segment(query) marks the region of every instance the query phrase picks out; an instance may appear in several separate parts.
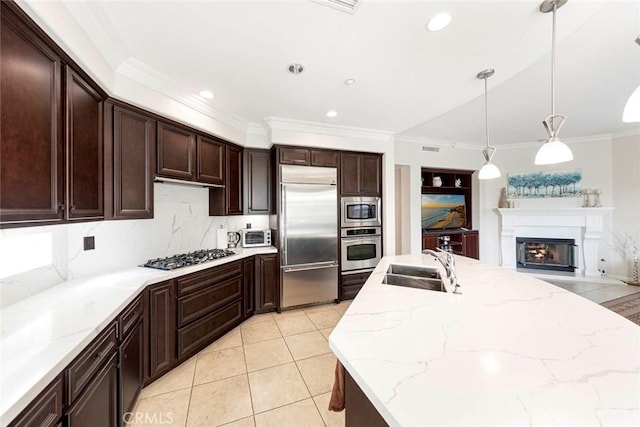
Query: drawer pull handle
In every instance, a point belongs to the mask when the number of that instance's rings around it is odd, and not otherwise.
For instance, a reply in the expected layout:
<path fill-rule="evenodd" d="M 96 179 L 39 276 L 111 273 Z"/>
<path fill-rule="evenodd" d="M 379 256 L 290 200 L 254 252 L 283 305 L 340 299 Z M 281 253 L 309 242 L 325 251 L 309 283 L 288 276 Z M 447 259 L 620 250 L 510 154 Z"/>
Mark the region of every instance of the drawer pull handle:
<path fill-rule="evenodd" d="M 104 353 L 103 351 L 101 351 L 97 352 L 94 356 L 96 358 L 100 358 L 102 357 Z"/>

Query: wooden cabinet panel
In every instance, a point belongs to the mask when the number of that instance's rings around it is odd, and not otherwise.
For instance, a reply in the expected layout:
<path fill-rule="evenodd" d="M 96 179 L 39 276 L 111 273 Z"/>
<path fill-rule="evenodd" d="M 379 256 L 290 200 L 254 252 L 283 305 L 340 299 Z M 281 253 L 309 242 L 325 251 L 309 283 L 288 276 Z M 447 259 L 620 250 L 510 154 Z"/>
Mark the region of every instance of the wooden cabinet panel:
<path fill-rule="evenodd" d="M 431 231 L 427 234 L 422 234 L 422 249 L 429 249 L 436 250 L 437 248 L 457 254 L 472 258 L 479 259 L 479 248 L 478 231 L 472 230 L 466 231 L 453 229 L 451 230 Z"/>
<path fill-rule="evenodd" d="M 124 413 L 132 410 L 143 384 L 143 349 L 144 343 L 143 338 L 143 324 L 140 318 L 128 335 L 126 335 L 119 349 L 119 417 L 121 420 Z"/>
<path fill-rule="evenodd" d="M 381 196 L 381 159 L 380 155 L 375 155 L 363 154 L 360 158 L 360 194 L 364 196 Z"/>
<path fill-rule="evenodd" d="M 192 180 L 195 176 L 195 134 L 185 129 L 170 125 L 162 122 L 157 122 L 157 165 L 156 174 L 162 176 L 171 178 Z"/>
<path fill-rule="evenodd" d="M 129 334 L 133 327 L 135 327 L 140 320 L 143 316 L 143 307 L 142 296 L 139 296 L 131 303 L 123 311 L 118 318 L 119 325 L 118 327 L 119 333 L 119 337 L 118 337 L 120 341 Z"/>
<path fill-rule="evenodd" d="M 48 220 L 59 220 L 63 219 L 64 197 L 64 172 L 61 97 L 61 59 L 20 22 L 6 4 L 2 1 L 0 33 L 0 106 L 1 115 L 0 130 L 0 157 L 2 164 L 0 171 L 0 222 L 11 223 Z"/>
<path fill-rule="evenodd" d="M 245 204 L 247 214 L 270 214 L 272 207 L 271 195 L 272 177 L 271 155 L 269 150 L 252 150 L 246 149 L 243 154 L 244 158 L 245 190 L 244 192 L 246 201 Z"/>
<path fill-rule="evenodd" d="M 341 156 L 340 181 L 340 191 L 341 195 L 359 195 L 360 191 L 360 175 L 359 171 L 360 163 L 360 156 L 357 154 L 343 153 Z"/>
<path fill-rule="evenodd" d="M 281 147 L 279 150 L 279 164 L 302 165 L 306 166 L 310 165 L 310 150 L 305 148 L 293 148 Z"/>
<path fill-rule="evenodd" d="M 428 249 L 435 250 L 438 246 L 438 235 L 436 234 L 423 234 L 422 239 L 422 248 L 423 250 Z"/>
<path fill-rule="evenodd" d="M 255 312 L 263 312 L 276 310 L 279 308 L 280 286 L 280 270 L 278 254 L 256 255 L 257 278 L 256 283 L 256 303 Z"/>
<path fill-rule="evenodd" d="M 226 186 L 226 215 L 239 215 L 243 213 L 242 180 L 242 150 L 238 147 L 227 145 L 226 150 L 227 163 Z"/>
<path fill-rule="evenodd" d="M 149 313 L 147 313 L 149 320 L 149 374 L 151 379 L 155 378 L 166 372 L 174 366 L 176 361 L 176 309 L 175 286 L 174 281 L 169 281 L 151 286 L 149 290 Z"/>
<path fill-rule="evenodd" d="M 479 236 L 477 231 L 468 231 L 463 234 L 462 239 L 463 254 L 467 257 L 477 259 L 479 259 Z"/>
<path fill-rule="evenodd" d="M 242 274 L 242 261 L 234 261 L 229 263 L 214 267 L 195 273 L 180 277 L 176 279 L 177 284 L 178 296 L 182 297 L 187 294 L 195 292 L 215 285 L 233 277 L 240 277 Z"/>
<path fill-rule="evenodd" d="M 226 304 L 234 300 L 242 298 L 242 289 L 243 287 L 242 276 L 238 276 L 221 283 L 206 288 L 200 291 L 178 299 L 178 327 L 181 327 Z"/>
<path fill-rule="evenodd" d="M 311 149 L 311 160 L 310 164 L 313 166 L 326 167 L 338 167 L 338 151 L 322 150 L 315 150 Z"/>
<path fill-rule="evenodd" d="M 69 409 L 67 413 L 67 427 L 116 427 L 119 425 L 117 413 L 118 400 L 117 399 L 117 374 L 118 370 L 116 362 L 116 355 L 114 354 L 107 363 L 103 366 L 78 399 Z"/>
<path fill-rule="evenodd" d="M 66 70 L 66 139 L 68 174 L 68 198 L 67 215 L 68 219 L 89 218 L 99 218 L 104 216 L 103 203 L 103 133 L 102 129 L 103 103 L 101 95 L 67 65 Z"/>
<path fill-rule="evenodd" d="M 387 427 L 389 426 L 355 381 L 345 369 L 344 381 L 345 387 L 345 427 L 358 427 L 362 426 L 373 427 Z"/>
<path fill-rule="evenodd" d="M 119 106 L 115 106 L 113 116 L 113 218 L 120 219 L 140 219 L 153 218 L 153 180 L 155 168 L 156 121 L 146 116 Z"/>
<path fill-rule="evenodd" d="M 117 350 L 116 323 L 106 329 L 95 339 L 92 342 L 68 367 L 66 371 L 66 379 L 67 395 L 70 403 L 75 401 L 95 375 L 99 369 L 105 362 Z"/>
<path fill-rule="evenodd" d="M 344 275 L 341 276 L 340 281 L 339 300 L 347 300 L 355 298 L 359 291 L 370 276 L 371 272 L 366 272 L 362 273 L 359 273 Z"/>
<path fill-rule="evenodd" d="M 37 398 L 33 400 L 25 410 L 9 424 L 9 427 L 48 427 L 56 425 L 62 416 L 63 412 L 64 393 L 63 384 L 63 378 L 61 374 L 50 384 L 46 388 Z"/>
<path fill-rule="evenodd" d="M 243 260 L 243 319 L 246 319 L 254 315 L 255 305 L 256 269 L 255 257 L 251 257 Z"/>
<path fill-rule="evenodd" d="M 221 309 L 214 312 L 178 330 L 178 359 L 183 360 L 200 350 L 212 342 L 216 338 L 221 336 L 232 327 L 240 322 L 242 318 L 242 302 L 240 298 L 238 300 Z"/>
<path fill-rule="evenodd" d="M 226 144 L 218 140 L 200 135 L 197 135 L 196 145 L 197 170 L 196 179 L 201 182 L 205 182 L 215 184 L 224 184 L 225 160 L 225 148 Z"/>

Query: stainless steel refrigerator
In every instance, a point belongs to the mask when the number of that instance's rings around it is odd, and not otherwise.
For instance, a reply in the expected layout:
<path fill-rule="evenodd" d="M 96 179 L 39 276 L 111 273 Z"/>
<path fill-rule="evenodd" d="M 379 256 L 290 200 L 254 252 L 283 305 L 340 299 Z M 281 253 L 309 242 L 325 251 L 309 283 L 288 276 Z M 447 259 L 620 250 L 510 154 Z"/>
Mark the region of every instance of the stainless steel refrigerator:
<path fill-rule="evenodd" d="M 281 304 L 283 308 L 306 304 L 331 301 L 338 298 L 338 217 L 336 180 L 338 171 L 334 168 L 281 165 L 281 201 L 280 234 L 282 290 Z"/>

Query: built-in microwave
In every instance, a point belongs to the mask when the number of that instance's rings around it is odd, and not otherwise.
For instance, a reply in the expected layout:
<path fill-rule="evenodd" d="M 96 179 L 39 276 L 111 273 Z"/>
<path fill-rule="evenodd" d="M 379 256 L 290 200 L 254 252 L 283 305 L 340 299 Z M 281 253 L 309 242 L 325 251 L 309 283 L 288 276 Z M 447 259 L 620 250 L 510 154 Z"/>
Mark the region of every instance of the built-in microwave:
<path fill-rule="evenodd" d="M 242 247 L 258 247 L 271 246 L 271 230 L 269 229 L 262 230 L 254 229 L 241 229 L 241 243 Z"/>
<path fill-rule="evenodd" d="M 380 208 L 381 203 L 379 197 L 342 197 L 341 202 L 341 227 L 354 227 L 381 226 Z"/>

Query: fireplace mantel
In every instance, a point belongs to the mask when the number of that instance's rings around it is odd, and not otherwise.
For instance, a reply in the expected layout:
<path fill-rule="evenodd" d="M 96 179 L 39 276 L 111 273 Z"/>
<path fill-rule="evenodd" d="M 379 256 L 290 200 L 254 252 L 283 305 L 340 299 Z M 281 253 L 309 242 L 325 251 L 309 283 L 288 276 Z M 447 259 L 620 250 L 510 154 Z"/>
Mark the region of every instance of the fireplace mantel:
<path fill-rule="evenodd" d="M 577 272 L 586 276 L 599 276 L 598 265 L 598 249 L 602 236 L 604 217 L 613 211 L 614 207 L 602 207 L 598 208 L 553 208 L 539 209 L 517 208 L 498 208 L 502 218 L 501 227 L 501 243 L 502 265 L 506 267 L 516 268 L 516 237 L 574 238 L 579 249 Z"/>

